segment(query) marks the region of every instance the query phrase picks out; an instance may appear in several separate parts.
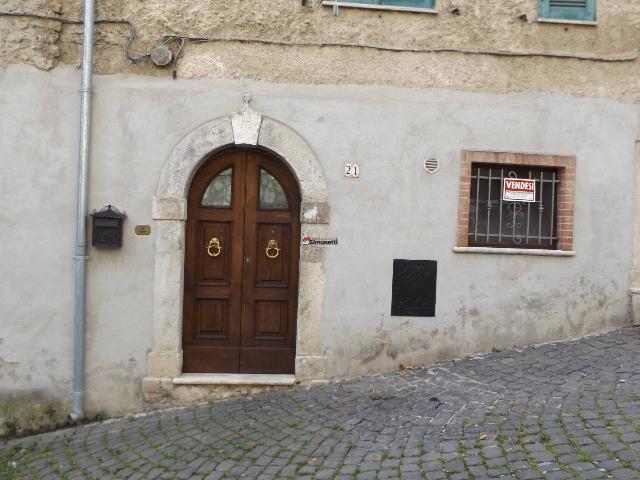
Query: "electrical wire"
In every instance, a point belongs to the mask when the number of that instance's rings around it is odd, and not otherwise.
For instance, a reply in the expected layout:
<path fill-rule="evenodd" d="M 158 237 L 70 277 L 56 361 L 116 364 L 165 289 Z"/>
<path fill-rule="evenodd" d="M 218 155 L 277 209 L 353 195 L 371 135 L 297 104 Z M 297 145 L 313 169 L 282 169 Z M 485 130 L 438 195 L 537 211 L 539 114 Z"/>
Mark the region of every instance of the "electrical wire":
<path fill-rule="evenodd" d="M 453 53 L 515 57 L 544 57 L 581 60 L 601 62 L 628 62 L 637 60 L 640 56 L 640 50 L 622 54 L 601 56 L 602 55 L 575 54 L 556 52 L 509 51 L 485 49 L 468 49 L 449 47 L 429 47 L 423 48 L 397 47 L 374 44 L 331 41 L 314 42 L 275 40 L 252 37 L 205 36 L 166 35 L 161 38 L 180 38 L 196 42 L 224 42 L 257 43 L 272 45 L 289 46 L 341 47 L 348 47 L 396 52 L 423 53 Z"/>
<path fill-rule="evenodd" d="M 314 47 L 339 47 L 368 49 L 380 51 L 416 53 L 452 53 L 509 57 L 539 57 L 580 60 L 598 62 L 632 62 L 640 58 L 640 50 L 620 54 L 606 55 L 577 54 L 558 52 L 513 51 L 485 49 L 470 49 L 450 47 L 433 47 L 419 48 L 387 46 L 378 44 L 335 41 L 325 41 L 313 42 L 290 40 L 276 40 L 257 37 L 235 36 L 200 36 L 178 35 L 164 35 L 160 37 L 160 42 L 174 41 L 179 42 L 174 62 L 174 72 L 180 57 L 182 54 L 185 41 L 198 42 L 227 42 L 252 43 L 281 46 Z M 125 53 L 128 59 L 134 62 L 150 57 L 150 53 L 134 53 L 131 48 L 135 37 L 135 26 L 127 19 L 97 19 L 96 24 L 126 24 L 129 28 L 129 33 L 125 49 Z M 83 24 L 80 20 L 31 13 L 9 12 L 0 12 L 0 16 L 8 16 L 34 18 L 57 21 L 63 24 Z"/>
<path fill-rule="evenodd" d="M 127 58 L 132 61 L 136 62 L 149 57 L 151 53 L 134 53 L 132 50 L 132 45 L 135 39 L 136 35 L 135 27 L 131 21 L 124 19 L 110 19 L 96 19 L 94 24 L 123 24 L 128 26 L 128 37 L 125 46 L 125 53 Z M 68 25 L 82 25 L 83 21 L 79 19 L 69 19 L 61 17 L 34 13 L 14 12 L 0 12 L 0 17 L 21 17 L 55 21 L 61 24 Z"/>

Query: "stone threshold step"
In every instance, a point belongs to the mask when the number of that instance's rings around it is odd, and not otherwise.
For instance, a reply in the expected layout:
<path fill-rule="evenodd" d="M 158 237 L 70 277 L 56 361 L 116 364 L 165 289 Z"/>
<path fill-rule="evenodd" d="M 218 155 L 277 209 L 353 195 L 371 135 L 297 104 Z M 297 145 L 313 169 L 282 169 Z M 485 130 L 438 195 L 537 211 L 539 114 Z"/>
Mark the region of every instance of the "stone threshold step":
<path fill-rule="evenodd" d="M 294 385 L 296 381 L 295 375 L 285 374 L 231 374 L 209 373 L 185 373 L 172 379 L 173 384 L 178 385 L 250 385 L 267 386 Z"/>

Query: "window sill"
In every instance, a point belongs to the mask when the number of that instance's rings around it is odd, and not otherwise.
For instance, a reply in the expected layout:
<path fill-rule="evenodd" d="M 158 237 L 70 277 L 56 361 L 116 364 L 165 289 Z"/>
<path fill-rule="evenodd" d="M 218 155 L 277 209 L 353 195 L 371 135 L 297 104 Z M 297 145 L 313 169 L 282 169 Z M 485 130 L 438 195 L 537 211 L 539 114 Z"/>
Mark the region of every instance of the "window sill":
<path fill-rule="evenodd" d="M 597 21 L 579 20 L 562 19 L 552 18 L 539 18 L 536 20 L 540 23 L 544 23 L 567 24 L 574 25 L 591 26 L 597 26 Z"/>
<path fill-rule="evenodd" d="M 458 253 L 494 254 L 519 255 L 542 256 L 565 257 L 572 257 L 576 255 L 575 251 L 550 250 L 548 249 L 533 249 L 511 248 L 479 247 L 463 247 L 457 246 L 453 248 L 453 252 Z"/>
<path fill-rule="evenodd" d="M 375 10 L 400 11 L 405 12 L 436 14 L 438 13 L 436 9 L 413 7 L 405 7 L 385 5 L 372 5 L 356 3 L 351 3 L 347 1 L 341 1 L 323 0 L 322 5 L 331 6 L 338 6 L 342 8 L 355 8 Z"/>

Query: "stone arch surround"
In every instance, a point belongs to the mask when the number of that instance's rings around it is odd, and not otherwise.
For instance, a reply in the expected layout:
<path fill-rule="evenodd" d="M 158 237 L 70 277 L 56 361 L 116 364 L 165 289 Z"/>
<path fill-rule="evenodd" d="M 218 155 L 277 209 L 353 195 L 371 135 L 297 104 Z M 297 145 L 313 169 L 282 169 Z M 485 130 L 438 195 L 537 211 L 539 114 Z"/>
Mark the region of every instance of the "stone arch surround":
<path fill-rule="evenodd" d="M 173 149 L 162 168 L 155 195 L 152 200 L 152 215 L 155 225 L 155 259 L 152 351 L 148 355 L 148 372 L 143 389 L 148 400 L 172 383 L 172 379 L 182 374 L 182 322 L 185 224 L 187 207 L 186 197 L 191 178 L 204 160 L 217 150 L 230 146 L 252 145 L 266 149 L 276 154 L 288 164 L 298 179 L 302 195 L 301 218 L 303 235 L 326 235 L 330 216 L 326 181 L 321 167 L 314 153 L 304 139 L 293 130 L 282 123 L 252 111 L 245 98 L 245 105 L 240 113 L 214 119 L 199 126 L 185 136 Z M 325 288 L 324 253 L 320 247 L 306 246 L 300 251 L 300 265 L 295 372 L 297 381 L 319 380 L 326 377 L 326 359 L 323 355 L 322 336 L 322 308 Z"/>

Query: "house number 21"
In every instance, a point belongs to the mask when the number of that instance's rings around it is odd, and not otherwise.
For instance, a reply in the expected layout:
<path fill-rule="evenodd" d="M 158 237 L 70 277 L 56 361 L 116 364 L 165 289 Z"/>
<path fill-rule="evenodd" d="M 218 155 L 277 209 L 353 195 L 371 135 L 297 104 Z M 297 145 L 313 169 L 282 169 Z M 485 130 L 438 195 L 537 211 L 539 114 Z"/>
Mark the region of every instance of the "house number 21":
<path fill-rule="evenodd" d="M 345 163 L 344 172 L 345 177 L 352 178 L 359 178 L 360 170 L 360 166 L 356 163 Z"/>

